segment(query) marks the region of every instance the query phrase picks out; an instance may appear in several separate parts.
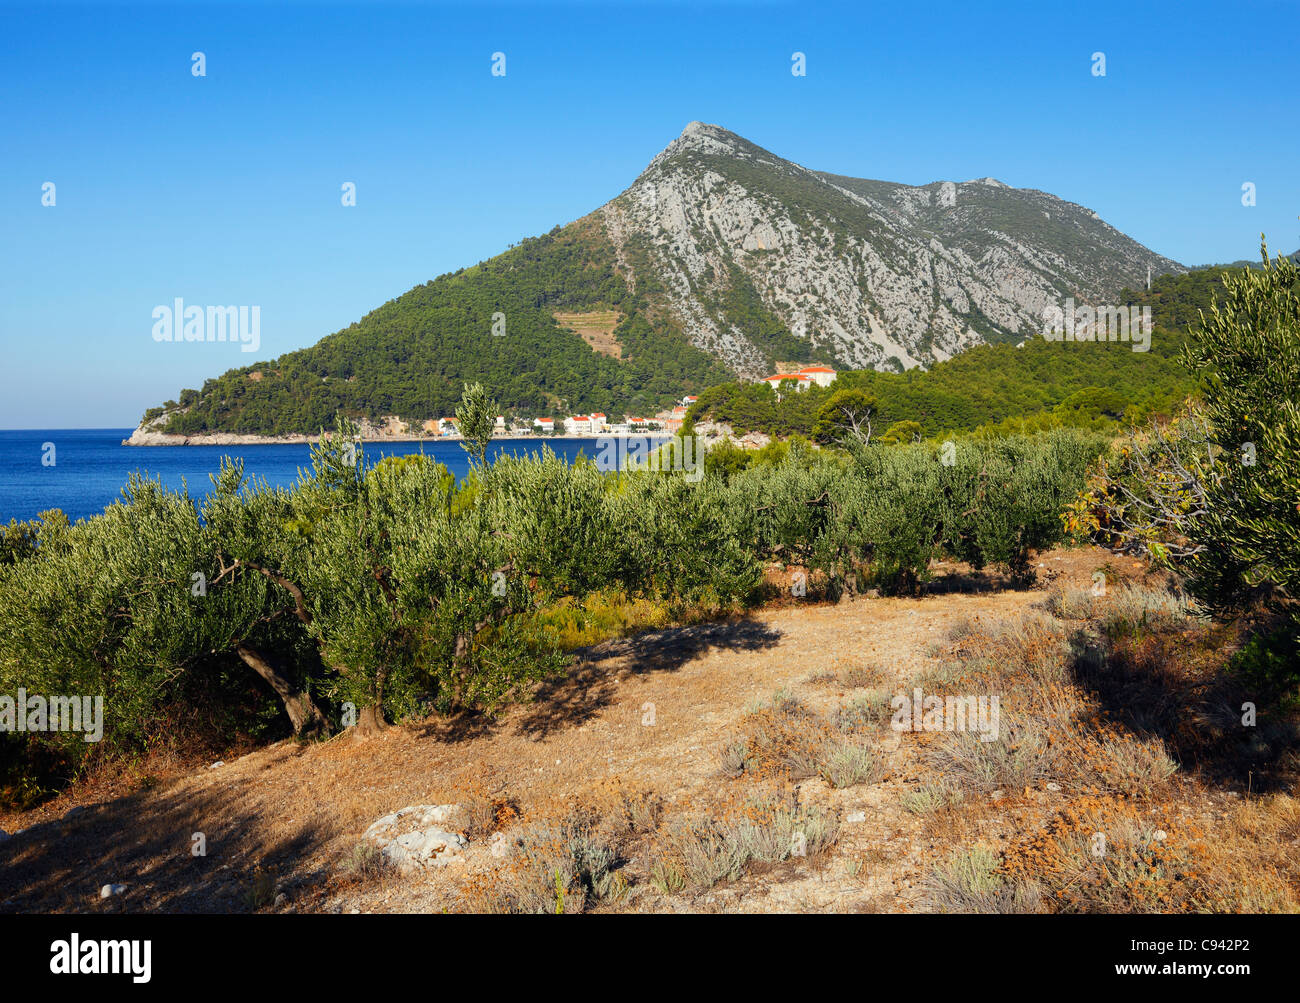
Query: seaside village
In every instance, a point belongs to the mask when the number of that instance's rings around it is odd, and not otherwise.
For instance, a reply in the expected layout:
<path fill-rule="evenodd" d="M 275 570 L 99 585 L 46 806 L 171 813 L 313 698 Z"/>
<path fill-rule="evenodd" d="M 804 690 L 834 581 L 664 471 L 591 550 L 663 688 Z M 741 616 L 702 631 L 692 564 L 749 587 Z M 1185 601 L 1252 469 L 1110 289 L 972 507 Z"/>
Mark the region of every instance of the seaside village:
<path fill-rule="evenodd" d="M 697 401 L 697 396 L 685 396 L 673 407 L 649 417 L 628 416 L 625 422 L 611 422 L 606 414 L 598 412 L 562 417 L 558 427 L 553 417 L 535 417 L 530 421 L 520 417 L 508 423 L 505 416 L 496 416 L 496 436 L 559 435 L 579 436 L 600 435 L 629 435 L 656 432 L 675 433 L 680 429 L 690 406 Z M 762 378 L 776 390 L 784 383 L 792 383 L 796 392 L 814 384 L 825 387 L 833 383 L 837 375 L 834 369 L 822 366 L 810 366 L 794 372 L 780 373 Z M 428 435 L 451 438 L 460 437 L 455 417 L 424 421 L 423 430 Z"/>

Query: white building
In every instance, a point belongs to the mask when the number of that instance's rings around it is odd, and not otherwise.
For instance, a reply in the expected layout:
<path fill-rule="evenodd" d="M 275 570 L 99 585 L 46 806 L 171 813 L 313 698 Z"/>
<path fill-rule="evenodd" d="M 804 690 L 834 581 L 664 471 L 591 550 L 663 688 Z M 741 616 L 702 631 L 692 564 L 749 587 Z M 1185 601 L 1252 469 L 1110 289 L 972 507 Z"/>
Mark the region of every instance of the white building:
<path fill-rule="evenodd" d="M 835 370 L 827 367 L 817 366 L 804 368 L 799 371 L 799 375 L 807 376 L 813 382 L 822 387 L 828 386 L 835 381 L 837 374 Z"/>
<path fill-rule="evenodd" d="M 778 374 L 762 378 L 775 390 L 779 390 L 783 384 L 788 386 L 793 385 L 794 389 L 802 391 L 812 384 L 812 377 L 802 374 Z"/>
<path fill-rule="evenodd" d="M 782 381 L 793 381 L 797 390 L 802 390 L 813 384 L 823 387 L 827 387 L 835 381 L 837 374 L 835 370 L 828 367 L 818 366 L 804 367 L 796 373 L 780 374 L 765 377 L 764 380 L 776 390 Z"/>

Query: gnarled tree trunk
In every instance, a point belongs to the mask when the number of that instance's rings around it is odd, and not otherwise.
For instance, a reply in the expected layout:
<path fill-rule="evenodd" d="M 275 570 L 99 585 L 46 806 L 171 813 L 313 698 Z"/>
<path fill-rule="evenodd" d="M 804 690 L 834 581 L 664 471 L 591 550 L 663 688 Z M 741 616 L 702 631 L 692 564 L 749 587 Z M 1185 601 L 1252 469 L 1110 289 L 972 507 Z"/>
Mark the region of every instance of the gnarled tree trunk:
<path fill-rule="evenodd" d="M 241 644 L 236 647 L 236 651 L 244 662 L 272 686 L 279 697 L 291 721 L 295 735 L 330 734 L 330 725 L 308 692 L 297 690 L 291 680 L 283 674 L 261 653 L 247 645 Z"/>
<path fill-rule="evenodd" d="M 352 730 L 354 736 L 358 738 L 366 738 L 386 730 L 388 726 L 383 714 L 382 707 L 378 704 L 370 704 L 360 710 L 357 721 Z"/>

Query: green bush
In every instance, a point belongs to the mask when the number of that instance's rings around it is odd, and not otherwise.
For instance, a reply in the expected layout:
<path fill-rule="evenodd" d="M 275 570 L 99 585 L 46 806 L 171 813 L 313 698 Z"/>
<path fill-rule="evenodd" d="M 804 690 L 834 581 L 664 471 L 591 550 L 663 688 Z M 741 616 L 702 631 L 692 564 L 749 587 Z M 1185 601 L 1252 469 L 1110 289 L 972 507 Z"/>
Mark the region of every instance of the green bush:
<path fill-rule="evenodd" d="M 1282 255 L 1272 262 L 1263 247 L 1264 268 L 1224 274 L 1225 302 L 1212 307 L 1186 348 L 1185 362 L 1201 378 L 1205 417 L 1208 421 L 1217 463 L 1205 483 L 1204 511 L 1188 531 L 1199 547 L 1189 563 L 1190 588 L 1215 613 L 1236 614 L 1262 600 L 1287 617 L 1300 641 L 1300 615 L 1295 602 L 1300 593 L 1300 401 L 1300 267 Z"/>

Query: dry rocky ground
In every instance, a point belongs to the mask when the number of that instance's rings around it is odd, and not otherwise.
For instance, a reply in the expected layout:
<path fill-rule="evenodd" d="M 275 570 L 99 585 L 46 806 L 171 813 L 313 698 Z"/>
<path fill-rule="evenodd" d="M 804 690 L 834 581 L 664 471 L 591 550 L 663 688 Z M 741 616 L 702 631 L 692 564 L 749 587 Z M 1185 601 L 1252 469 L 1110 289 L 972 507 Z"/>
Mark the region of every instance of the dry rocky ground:
<path fill-rule="evenodd" d="M 469 716 L 396 727 L 365 741 L 344 735 L 318 745 L 284 742 L 118 793 L 102 786 L 75 791 L 26 815 L 0 818 L 4 830 L 27 829 L 0 846 L 0 911 L 156 911 L 441 912 L 494 907 L 494 887 L 510 877 L 510 858 L 493 855 L 492 843 L 580 806 L 601 817 L 640 815 L 626 830 L 615 893 L 587 900 L 588 911 L 905 912 L 933 907 L 924 894 L 926 875 L 957 846 L 1009 847 L 1080 796 L 1047 776 L 1022 790 L 968 791 L 962 805 L 929 813 L 906 810 L 902 797 L 926 781 L 925 736 L 879 728 L 870 737 L 878 764 L 872 780 L 835 790 L 821 778 L 735 777 L 723 768 L 724 749 L 755 709 L 783 690 L 816 715 L 829 716 L 854 697 L 853 670 L 874 676 L 887 691 L 901 692 L 938 663 L 962 629 L 1030 614 L 1054 584 L 1087 588 L 1097 567 L 1139 575 L 1141 568 L 1097 549 L 1051 551 L 1039 558 L 1037 587 L 1011 591 L 996 577 L 939 567 L 939 588 L 918 599 L 852 598 L 833 605 L 788 600 L 744 618 L 654 632 L 604 643 L 578 653 L 569 674 L 495 721 Z M 838 836 L 825 851 L 746 867 L 737 879 L 665 890 L 655 879 L 664 841 L 676 818 L 710 816 L 720 805 L 741 803 L 761 786 L 838 820 Z M 379 867 L 356 847 L 373 821 L 408 805 L 465 804 L 477 820 L 463 827 L 469 844 L 452 863 L 405 875 Z M 1133 809 L 1158 815 L 1162 825 L 1237 830 L 1246 796 L 1232 784 L 1195 784 L 1180 771 L 1165 798 Z M 1300 816 L 1290 798 L 1272 803 L 1268 840 L 1300 859 Z M 1296 901 L 1296 868 L 1278 871 L 1280 908 Z M 124 885 L 120 894 L 100 899 L 105 884 Z M 200 833 L 207 853 L 193 855 Z"/>

